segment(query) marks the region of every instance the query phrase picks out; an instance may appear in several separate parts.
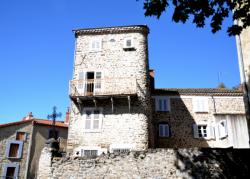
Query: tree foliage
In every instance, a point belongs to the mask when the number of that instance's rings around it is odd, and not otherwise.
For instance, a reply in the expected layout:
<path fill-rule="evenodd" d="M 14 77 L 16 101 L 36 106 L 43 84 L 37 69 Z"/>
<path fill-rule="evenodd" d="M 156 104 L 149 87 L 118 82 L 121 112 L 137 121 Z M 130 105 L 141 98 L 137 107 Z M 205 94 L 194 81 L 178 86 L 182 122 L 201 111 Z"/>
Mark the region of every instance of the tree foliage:
<path fill-rule="evenodd" d="M 174 8 L 174 12 L 172 16 L 172 20 L 177 23 L 180 22 L 184 23 L 192 17 L 192 21 L 196 26 L 200 28 L 205 26 L 206 20 L 210 20 L 210 24 L 212 32 L 215 33 L 220 30 L 221 30 L 222 24 L 225 18 L 229 18 L 230 12 L 233 12 L 232 18 L 232 25 L 228 27 L 227 31 L 230 36 L 240 34 L 242 30 L 250 25 L 250 0 L 144 0 L 144 4 L 145 16 L 155 16 L 159 19 L 163 12 L 167 11 L 167 7 L 168 8 L 171 2 Z M 241 23 L 233 23 L 235 21 Z"/>

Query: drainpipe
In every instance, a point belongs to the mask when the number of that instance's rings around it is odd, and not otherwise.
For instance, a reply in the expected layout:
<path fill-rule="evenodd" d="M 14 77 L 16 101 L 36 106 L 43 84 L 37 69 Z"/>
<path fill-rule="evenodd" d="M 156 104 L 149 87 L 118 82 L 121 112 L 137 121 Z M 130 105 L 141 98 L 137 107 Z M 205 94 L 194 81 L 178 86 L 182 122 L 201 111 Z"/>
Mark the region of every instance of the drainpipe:
<path fill-rule="evenodd" d="M 30 135 L 30 140 L 28 148 L 27 157 L 26 164 L 25 179 L 28 179 L 28 173 L 29 169 L 30 157 L 32 144 L 33 138 L 34 124 L 34 119 L 32 122 L 32 129 Z"/>
<path fill-rule="evenodd" d="M 242 46 L 241 42 L 240 35 L 238 35 L 236 36 L 237 50 L 238 54 L 239 68 L 241 80 L 241 82 L 243 86 L 243 97 L 245 106 L 246 116 L 248 128 L 248 134 L 250 137 L 250 106 L 249 95 L 249 91 L 248 86 L 246 81 L 245 70 L 243 57 Z"/>

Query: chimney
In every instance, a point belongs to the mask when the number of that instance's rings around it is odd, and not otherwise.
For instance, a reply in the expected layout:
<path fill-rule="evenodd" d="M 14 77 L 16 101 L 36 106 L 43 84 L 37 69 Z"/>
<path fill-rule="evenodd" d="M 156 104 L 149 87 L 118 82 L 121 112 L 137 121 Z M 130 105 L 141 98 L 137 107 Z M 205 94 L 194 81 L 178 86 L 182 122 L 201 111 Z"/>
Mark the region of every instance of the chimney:
<path fill-rule="evenodd" d="M 155 86 L 154 81 L 154 76 L 155 74 L 153 69 L 151 69 L 149 70 L 150 82 L 150 86 L 151 90 L 154 90 Z"/>
<path fill-rule="evenodd" d="M 70 117 L 70 108 L 68 107 L 65 117 L 65 119 L 64 123 L 67 124 L 69 123 Z"/>
<path fill-rule="evenodd" d="M 25 117 L 21 120 L 25 121 L 23 120 L 28 120 L 33 119 L 33 115 L 32 112 L 29 112 L 26 117 Z"/>

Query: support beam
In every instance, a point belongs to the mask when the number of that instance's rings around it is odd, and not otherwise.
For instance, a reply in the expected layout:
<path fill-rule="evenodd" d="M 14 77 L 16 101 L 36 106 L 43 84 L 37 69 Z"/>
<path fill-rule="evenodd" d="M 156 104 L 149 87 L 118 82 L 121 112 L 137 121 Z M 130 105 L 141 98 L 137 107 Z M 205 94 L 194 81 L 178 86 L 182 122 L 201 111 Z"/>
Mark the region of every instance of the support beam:
<path fill-rule="evenodd" d="M 77 104 L 80 114 L 82 110 L 82 102 L 80 98 L 77 98 Z"/>
<path fill-rule="evenodd" d="M 96 99 L 93 99 L 93 101 L 96 109 L 97 106 L 97 102 Z"/>
<path fill-rule="evenodd" d="M 130 96 L 127 96 L 128 100 L 128 104 L 129 112 L 131 111 L 131 101 Z"/>
<path fill-rule="evenodd" d="M 114 97 L 111 97 L 111 101 L 112 109 L 112 114 L 114 111 L 113 98 Z"/>

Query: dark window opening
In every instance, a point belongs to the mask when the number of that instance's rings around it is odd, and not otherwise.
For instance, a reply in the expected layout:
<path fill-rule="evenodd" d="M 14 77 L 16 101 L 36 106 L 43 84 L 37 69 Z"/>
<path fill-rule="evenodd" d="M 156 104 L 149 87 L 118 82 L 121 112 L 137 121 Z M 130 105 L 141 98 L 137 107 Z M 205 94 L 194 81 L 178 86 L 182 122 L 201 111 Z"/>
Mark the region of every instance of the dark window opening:
<path fill-rule="evenodd" d="M 11 145 L 10 143 L 9 155 L 8 156 L 10 157 L 17 158 L 18 156 L 19 144 L 12 143 Z"/>
<path fill-rule="evenodd" d="M 6 179 L 14 179 L 15 177 L 14 178 L 15 174 L 15 169 L 17 168 L 13 167 L 7 167 L 6 175 Z"/>

